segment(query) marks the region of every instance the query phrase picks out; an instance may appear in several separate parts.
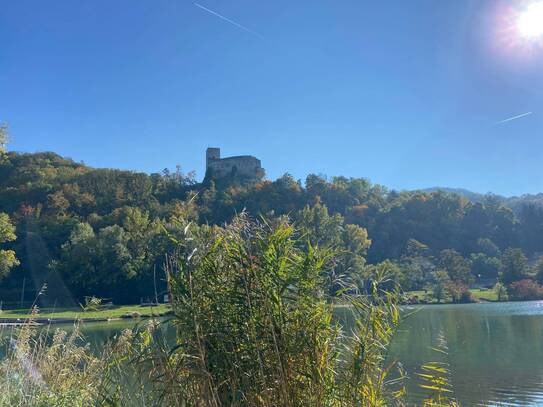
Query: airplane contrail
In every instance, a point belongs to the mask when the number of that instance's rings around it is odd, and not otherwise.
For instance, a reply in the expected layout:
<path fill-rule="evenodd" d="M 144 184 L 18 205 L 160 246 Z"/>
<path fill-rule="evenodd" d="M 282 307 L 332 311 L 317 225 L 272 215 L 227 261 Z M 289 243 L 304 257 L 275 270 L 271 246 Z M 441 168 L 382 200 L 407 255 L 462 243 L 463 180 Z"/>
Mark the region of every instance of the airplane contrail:
<path fill-rule="evenodd" d="M 198 3 L 194 2 L 193 4 L 203 10 L 229 23 L 237 27 L 238 28 L 250 33 L 262 39 L 264 39 L 264 37 L 258 33 L 232 20 L 206 7 Z"/>
<path fill-rule="evenodd" d="M 534 112 L 529 112 L 525 113 L 515 116 L 499 121 L 495 123 L 496 125 L 506 123 L 515 120 L 531 115 Z"/>

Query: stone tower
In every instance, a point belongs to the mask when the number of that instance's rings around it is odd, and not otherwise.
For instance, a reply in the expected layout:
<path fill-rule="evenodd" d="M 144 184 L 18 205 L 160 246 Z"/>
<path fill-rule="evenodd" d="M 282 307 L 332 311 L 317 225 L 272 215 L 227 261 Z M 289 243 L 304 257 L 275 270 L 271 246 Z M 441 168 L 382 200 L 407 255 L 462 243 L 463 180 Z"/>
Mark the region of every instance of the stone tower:
<path fill-rule="evenodd" d="M 212 162 L 220 160 L 220 148 L 216 148 L 208 147 L 206 151 L 206 169 L 210 168 Z"/>
<path fill-rule="evenodd" d="M 264 170 L 261 166 L 261 162 L 256 157 L 246 155 L 221 158 L 220 149 L 209 147 L 206 151 L 206 178 L 211 178 L 216 179 L 228 177 L 249 180 L 260 180 L 264 175 Z"/>

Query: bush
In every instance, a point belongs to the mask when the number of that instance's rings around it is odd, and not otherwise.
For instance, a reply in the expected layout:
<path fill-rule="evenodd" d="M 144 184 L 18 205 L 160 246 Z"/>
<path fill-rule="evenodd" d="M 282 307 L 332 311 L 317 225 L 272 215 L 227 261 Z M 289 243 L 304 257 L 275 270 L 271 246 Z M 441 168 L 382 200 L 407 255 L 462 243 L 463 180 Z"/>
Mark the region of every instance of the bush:
<path fill-rule="evenodd" d="M 391 367 L 385 360 L 388 347 L 399 322 L 399 311 L 396 305 L 396 295 L 378 290 L 380 281 L 374 281 L 372 295 L 348 297 L 355 325 L 346 332 L 333 315 L 333 306 L 326 294 L 326 272 L 331 265 L 331 253 L 319 250 L 297 240 L 295 230 L 286 221 L 273 225 L 254 223 L 243 214 L 204 244 L 199 244 L 188 235 L 178 246 L 177 253 L 171 257 L 168 275 L 177 334 L 177 346 L 162 371 L 157 370 L 157 377 L 168 377 L 167 366 L 175 366 L 175 385 L 168 388 L 166 404 L 174 406 L 257 406 L 335 406 L 339 407 L 395 405 L 403 394 L 401 382 L 386 379 Z M 400 383 L 399 389 L 392 389 L 391 383 Z"/>
<path fill-rule="evenodd" d="M 77 328 L 71 334 L 58 330 L 50 337 L 47 330 L 38 331 L 30 322 L 16 331 L 13 337 L 7 345 L 7 353 L 0 363 L 0 406 L 82 406 L 92 406 L 100 398 L 106 364 L 98 357 L 92 354 L 88 346 L 81 346 L 79 332 Z"/>
<path fill-rule="evenodd" d="M 503 283 L 499 282 L 498 282 L 494 285 L 493 289 L 496 294 L 497 298 L 497 301 L 507 301 L 508 299 L 507 289 Z"/>
<path fill-rule="evenodd" d="M 446 289 L 451 297 L 453 303 L 467 303 L 474 302 L 474 300 L 469 289 L 468 285 L 458 281 L 452 281 L 447 284 Z"/>
<path fill-rule="evenodd" d="M 509 299 L 517 301 L 530 300 L 537 300 L 543 298 L 543 287 L 535 281 L 530 279 L 524 279 L 512 283 L 508 289 Z"/>

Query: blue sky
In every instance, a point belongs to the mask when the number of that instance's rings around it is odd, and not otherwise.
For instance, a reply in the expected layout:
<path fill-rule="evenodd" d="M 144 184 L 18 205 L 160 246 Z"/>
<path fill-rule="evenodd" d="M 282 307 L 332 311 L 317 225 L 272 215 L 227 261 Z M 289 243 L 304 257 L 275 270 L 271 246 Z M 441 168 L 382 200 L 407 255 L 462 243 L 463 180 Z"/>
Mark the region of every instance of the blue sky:
<path fill-rule="evenodd" d="M 508 195 L 543 191 L 543 39 L 522 40 L 511 26 L 511 16 L 522 2 L 495 0 L 373 0 L 319 0 L 295 1 L 201 0 L 196 3 L 242 25 L 247 31 L 187 1 L 157 0 L 37 1 L 21 0 L 2 4 L 0 11 L 0 121 L 10 123 L 13 150 L 29 152 L 50 150 L 97 167 L 113 167 L 153 172 L 180 164 L 185 171 L 196 170 L 199 178 L 203 177 L 205 147 L 220 146 L 224 155 L 252 154 L 261 159 L 270 179 L 287 172 L 302 180 L 309 173 L 363 177 L 399 190 L 440 185 Z M 496 122 L 528 112 L 533 114 L 501 124 Z"/>

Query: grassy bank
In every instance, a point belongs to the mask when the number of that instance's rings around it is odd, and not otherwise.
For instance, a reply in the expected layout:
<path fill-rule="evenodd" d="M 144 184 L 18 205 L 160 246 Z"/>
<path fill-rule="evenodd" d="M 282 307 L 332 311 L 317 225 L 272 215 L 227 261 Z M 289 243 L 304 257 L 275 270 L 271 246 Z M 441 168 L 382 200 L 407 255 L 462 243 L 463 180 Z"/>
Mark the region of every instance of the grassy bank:
<path fill-rule="evenodd" d="M 477 288 L 474 288 L 469 290 L 473 298 L 477 301 L 492 301 L 490 302 L 498 301 L 497 294 L 493 289 L 482 290 Z M 405 294 L 409 297 L 417 296 L 420 300 L 427 301 L 427 303 L 438 303 L 432 296 L 432 292 L 430 290 L 426 291 L 420 290 L 418 291 L 410 291 Z M 451 303 L 451 299 L 449 297 L 445 297 L 440 303 Z"/>
<path fill-rule="evenodd" d="M 155 307 L 142 307 L 138 305 L 115 306 L 110 308 L 98 310 L 84 311 L 80 308 L 44 308 L 39 310 L 39 318 L 60 319 L 110 319 L 119 318 L 127 316 L 139 316 L 143 317 L 164 315 L 170 311 L 170 306 L 166 304 L 161 304 Z M 14 310 L 4 310 L 0 312 L 0 323 L 4 319 L 27 319 L 31 317 L 30 310 L 26 309 L 16 309 Z"/>
<path fill-rule="evenodd" d="M 161 304 L 154 307 L 142 307 L 138 305 L 130 305 L 116 306 L 105 309 L 88 311 L 84 311 L 80 308 L 64 308 L 60 307 L 54 308 L 41 308 L 39 311 L 39 318 L 52 319 L 112 319 L 130 316 L 140 317 L 161 316 L 165 315 L 171 311 L 170 305 L 166 304 Z M 0 324 L 3 320 L 10 319 L 27 319 L 31 317 L 31 313 L 29 309 L 0 310 Z M 486 301 L 497 301 L 497 294 L 492 290 L 469 289 L 474 299 Z M 418 296 L 419 300 L 427 301 L 429 303 L 436 303 L 431 294 L 431 291 L 417 290 L 419 291 L 410 291 L 405 294 L 409 297 Z M 440 302 L 445 304 L 450 302 L 450 298 L 445 298 Z"/>

